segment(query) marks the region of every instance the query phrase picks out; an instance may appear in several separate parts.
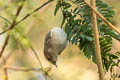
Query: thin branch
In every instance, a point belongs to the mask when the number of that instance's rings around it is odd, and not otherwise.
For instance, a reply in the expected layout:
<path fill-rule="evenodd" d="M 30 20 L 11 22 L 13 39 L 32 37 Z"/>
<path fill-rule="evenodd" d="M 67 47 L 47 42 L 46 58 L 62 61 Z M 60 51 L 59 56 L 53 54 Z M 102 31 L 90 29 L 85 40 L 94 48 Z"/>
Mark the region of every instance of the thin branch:
<path fill-rule="evenodd" d="M 106 20 L 107 19 L 103 16 L 95 9 L 88 3 L 87 4 L 86 0 L 83 0 L 86 5 L 94 11 L 99 18 L 105 22 L 108 26 L 109 27 L 114 30 L 114 31 L 120 35 L 120 31 L 116 28 L 117 27 L 113 25 L 113 24 Z M 72 3 L 76 3 L 74 1 L 70 0 Z"/>
<path fill-rule="evenodd" d="M 8 80 L 8 73 L 6 68 L 4 68 L 5 80 Z"/>
<path fill-rule="evenodd" d="M 39 63 L 43 70 L 43 67 L 40 60 L 38 55 L 37 54 L 37 53 L 33 47 L 34 46 L 30 45 L 31 50 L 32 50 L 36 57 Z M 4 51 L 6 45 L 8 44 L 8 38 L 6 38 L 7 40 L 5 40 L 6 42 L 4 46 L 4 49 L 1 50 Z M 2 18 L 10 24 L 12 23 L 7 19 L 3 17 Z M 4 33 L 9 30 L 8 28 L 6 31 L 2 32 L 3 33 Z M 2 53 L 4 52 L 0 52 Z M 0 32 L 0 34 L 1 34 L 1 33 Z M 24 37 L 25 37 L 25 36 L 24 35 Z M 20 46 L 21 46 L 21 45 L 20 44 Z M 22 49 L 23 49 L 23 48 L 22 47 Z M 1 54 L 1 55 L 2 55 L 3 54 Z"/>
<path fill-rule="evenodd" d="M 119 64 L 118 64 L 113 61 L 114 64 L 119 68 L 120 68 Z"/>
<path fill-rule="evenodd" d="M 12 23 L 9 21 L 9 20 L 2 16 L 0 16 L 0 18 L 1 18 L 10 24 Z"/>
<path fill-rule="evenodd" d="M 39 10 L 39 9 L 43 7 L 52 1 L 54 0 L 51 0 L 45 3 L 41 6 L 34 10 L 32 10 L 34 11 L 30 13 L 29 16 L 22 18 L 25 19 L 31 15 L 35 12 Z M 39 63 L 43 70 L 43 67 L 39 58 L 35 50 L 31 44 L 30 46 L 31 50 L 33 51 Z M 4 51 L 6 46 L 7 46 L 9 38 L 9 36 L 7 36 L 8 38 L 7 37 L 4 44 L 4 48 L 3 46 L 0 56 L 1 58 L 3 51 Z M 8 31 L 13 28 L 14 28 L 14 27 L 16 23 L 16 18 L 13 22 L 13 23 L 10 28 L 0 33 L 1 34 L 2 34 Z M 18 9 L 16 15 L 17 16 L 18 16 L 21 10 L 23 5 L 21 5 Z M 11 24 L 9 20 L 3 17 L 2 18 L 10 24 Z"/>
<path fill-rule="evenodd" d="M 20 13 L 23 7 L 23 3 L 24 4 L 23 2 L 18 8 L 17 10 L 15 19 L 14 19 L 12 24 L 9 29 L 11 30 L 12 29 L 16 26 L 16 20 Z"/>
<path fill-rule="evenodd" d="M 25 16 L 20 20 L 15 24 L 18 24 L 23 21 L 34 13 L 38 11 L 38 10 L 42 8 L 51 2 L 55 0 L 49 0 L 43 4 L 39 7 L 34 10 L 30 13 L 26 14 L 26 16 Z"/>
<path fill-rule="evenodd" d="M 30 48 L 34 53 L 39 63 L 43 70 L 43 67 L 39 58 L 36 51 L 35 50 L 31 44 L 30 47 Z M 7 31 L 6 29 L 3 33 L 2 31 L 2 34 L 9 30 L 8 28 Z M 10 25 L 10 21 L 9 23 L 7 19 L 7 21 Z M 3 49 L 2 49 L 3 51 L 5 50 Z M 7 45 L 6 43 L 5 46 Z M 6 41 L 6 40 L 5 39 L 5 41 Z M 8 42 L 8 41 L 7 40 L 7 42 Z"/>
<path fill-rule="evenodd" d="M 41 71 L 41 68 L 30 68 L 24 69 L 26 68 L 20 67 L 11 66 L 7 66 L 3 68 L 8 69 L 10 69 L 16 71 L 24 71 L 25 72 L 34 71 L 38 72 Z"/>
<path fill-rule="evenodd" d="M 103 16 L 93 7 L 84 0 L 83 0 L 86 5 L 88 5 L 88 7 L 92 9 L 96 14 L 96 15 L 104 21 L 108 26 L 109 27 L 114 30 L 114 31 L 120 35 L 120 32 L 113 24 L 106 20 L 107 19 Z"/>
<path fill-rule="evenodd" d="M 7 32 L 8 30 L 9 32 L 9 28 L 5 30 L 0 33 L 0 35 L 1 35 Z"/>
<path fill-rule="evenodd" d="M 34 54 L 42 69 L 43 71 L 43 67 L 41 62 L 37 53 L 30 42 L 29 41 L 29 46 L 32 51 Z M 18 40 L 18 44 L 23 51 L 25 51 L 24 47 L 22 46 L 19 40 L 20 39 L 16 39 L 17 42 Z M 26 39 L 28 39 L 26 37 L 26 36 L 20 34 L 20 36 Z M 28 41 L 29 40 L 27 40 L 27 41 Z"/>
<path fill-rule="evenodd" d="M 104 76 L 104 72 L 102 66 L 102 58 L 101 60 L 102 56 L 101 58 L 101 53 L 99 41 L 99 34 L 97 26 L 97 22 L 96 15 L 93 10 L 91 13 L 91 18 L 93 27 L 94 39 L 95 48 L 96 52 L 95 51 L 96 55 L 97 67 L 98 67 L 99 75 L 100 80 L 105 80 Z M 95 10 L 96 5 L 95 7 L 96 3 L 95 5 L 95 0 L 91 0 L 91 5 Z"/>
<path fill-rule="evenodd" d="M 8 24 L 12 24 L 9 20 L 2 16 L 0 16 L 0 18 L 1 18 L 7 22 Z M 0 31 L 0 35 L 1 35 L 7 32 L 8 30 L 9 32 L 9 28 L 5 30 L 1 32 Z"/>
<path fill-rule="evenodd" d="M 38 72 L 43 71 L 43 72 L 46 71 L 50 71 L 51 68 L 47 67 L 48 68 L 44 68 L 44 71 L 40 68 L 26 68 L 22 67 L 10 66 L 5 66 L 4 69 L 8 69 L 11 70 L 9 69 L 16 71 L 24 71 L 25 72 L 34 71 Z"/>
<path fill-rule="evenodd" d="M 34 54 L 40 65 L 43 71 L 43 67 L 41 62 L 37 53 L 31 44 L 30 47 Z"/>
<path fill-rule="evenodd" d="M 43 71 L 43 67 L 38 55 L 36 51 L 33 47 L 32 44 L 29 44 L 30 49 L 31 49 L 35 56 L 40 65 Z M 25 51 L 25 49 L 23 47 L 20 43 L 21 42 L 18 42 L 21 48 L 21 49 Z M 26 38 L 24 39 L 27 39 L 26 36 L 22 35 L 19 36 Z M 17 40 L 16 39 L 16 41 L 17 41 Z"/>
<path fill-rule="evenodd" d="M 12 29 L 15 27 L 17 17 L 19 16 L 20 12 L 22 9 L 24 1 L 22 3 L 18 8 L 16 14 L 16 16 L 11 25 L 9 29 L 11 30 Z M 0 59 L 7 45 L 9 40 L 9 35 L 10 37 L 9 33 L 8 33 L 3 46 L 1 51 L 0 52 Z"/>
<path fill-rule="evenodd" d="M 34 54 L 42 69 L 43 69 L 42 63 L 41 62 L 37 53 L 30 42 L 29 41 L 29 46 L 32 51 Z M 21 45 L 20 41 L 16 39 L 16 42 L 17 40 L 19 44 L 18 44 L 23 51 L 25 51 L 24 47 Z M 26 39 L 28 39 L 26 37 L 26 36 L 20 34 L 20 36 Z M 29 40 L 27 40 L 27 41 L 28 41 Z"/>
<path fill-rule="evenodd" d="M 13 25 L 16 25 L 23 21 L 34 13 L 38 11 L 38 10 L 42 8 L 51 2 L 55 0 L 49 0 L 43 4 L 39 7 L 34 10 L 30 13 L 26 14 L 26 16 L 25 16 L 15 24 Z M 12 28 L 9 28 L 5 30 L 0 33 L 0 35 L 4 34 L 5 33 L 11 29 Z M 10 22 L 6 19 L 5 18 L 0 16 L 2 18 L 8 22 L 10 25 Z"/>
<path fill-rule="evenodd" d="M 0 64 L 0 68 L 7 63 L 8 58 L 11 56 L 14 50 L 12 50 L 12 51 L 8 53 L 6 57 L 4 57 Z"/>
<path fill-rule="evenodd" d="M 8 43 L 9 39 L 9 33 L 6 37 L 4 44 L 1 51 L 0 52 L 0 59 Z"/>
<path fill-rule="evenodd" d="M 8 80 L 8 75 L 7 70 L 22 71 L 27 72 L 31 71 L 40 72 L 41 71 L 45 73 L 51 70 L 51 68 L 47 67 L 49 68 L 44 68 L 44 70 L 43 70 L 40 68 L 27 68 L 21 67 L 9 66 L 5 66 L 4 68 L 4 72 L 6 76 L 6 79 L 4 80 Z M 52 78 L 47 74 L 44 75 L 46 76 L 50 79 L 52 80 Z"/>

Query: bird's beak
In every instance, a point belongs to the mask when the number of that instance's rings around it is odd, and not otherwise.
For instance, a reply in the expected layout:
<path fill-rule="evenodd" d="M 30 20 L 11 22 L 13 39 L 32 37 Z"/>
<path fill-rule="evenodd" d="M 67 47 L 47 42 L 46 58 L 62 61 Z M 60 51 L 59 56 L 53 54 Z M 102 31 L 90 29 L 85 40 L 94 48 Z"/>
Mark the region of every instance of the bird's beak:
<path fill-rule="evenodd" d="M 56 68 L 57 66 L 56 62 L 55 61 L 54 64 Z"/>
<path fill-rule="evenodd" d="M 55 64 L 56 69 L 57 67 L 57 65 Z"/>

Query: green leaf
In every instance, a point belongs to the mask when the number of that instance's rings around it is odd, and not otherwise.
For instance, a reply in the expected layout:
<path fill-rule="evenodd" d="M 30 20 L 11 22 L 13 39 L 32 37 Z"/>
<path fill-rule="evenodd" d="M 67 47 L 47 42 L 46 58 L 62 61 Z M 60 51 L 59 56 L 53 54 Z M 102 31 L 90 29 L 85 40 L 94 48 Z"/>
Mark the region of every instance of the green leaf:
<path fill-rule="evenodd" d="M 89 36 L 85 36 L 85 38 L 89 41 L 93 41 L 93 37 Z"/>
<path fill-rule="evenodd" d="M 65 19 L 64 16 L 62 21 L 61 28 L 63 26 L 65 22 Z"/>
<path fill-rule="evenodd" d="M 115 55 L 111 54 L 110 54 L 109 58 L 112 59 L 118 59 L 119 57 Z"/>
<path fill-rule="evenodd" d="M 74 44 L 77 45 L 78 40 L 77 36 L 74 36 L 71 41 L 73 45 Z"/>
<path fill-rule="evenodd" d="M 120 55 L 120 51 L 119 51 L 114 54 L 117 54 L 119 57 Z"/>
<path fill-rule="evenodd" d="M 76 7 L 73 12 L 73 13 L 77 13 L 78 7 Z"/>
<path fill-rule="evenodd" d="M 92 26 L 91 19 L 91 9 L 82 1 L 84 0 L 72 0 L 71 2 L 75 4 L 77 6 L 71 7 L 73 6 L 69 4 L 69 1 L 65 0 L 62 1 L 61 6 L 63 10 L 63 15 L 65 20 L 62 21 L 62 26 L 65 23 L 65 32 L 67 33 L 67 37 L 70 42 L 72 42 L 72 44 L 78 44 L 80 50 L 83 50 L 84 54 L 88 59 L 92 59 L 93 62 L 96 63 L 96 59 L 94 43 L 93 36 Z M 113 59 L 114 61 L 115 59 L 118 64 L 120 61 L 120 60 L 117 60 L 119 56 L 118 57 L 118 53 L 112 53 L 112 55 L 109 53 L 111 53 L 112 43 L 112 38 L 114 38 L 120 41 L 120 35 L 118 35 L 104 23 L 101 19 L 97 17 L 97 23 L 100 37 L 99 35 L 99 37 L 101 50 L 102 56 L 103 67 L 106 72 L 111 70 L 110 69 L 114 68 L 110 66 L 114 65 Z M 114 11 L 111 6 L 110 6 L 107 4 L 102 0 L 96 0 L 97 9 L 110 23 L 112 20 L 113 15 L 114 17 Z M 66 21 L 66 24 L 65 22 Z M 120 53 L 119 54 L 120 56 Z"/>
<path fill-rule="evenodd" d="M 71 29 L 69 24 L 67 22 L 65 26 L 65 31 L 67 34 L 68 36 L 69 32 L 71 32 Z"/>
<path fill-rule="evenodd" d="M 85 44 L 84 40 L 81 39 L 79 45 L 80 50 L 83 50 L 85 46 Z"/>
<path fill-rule="evenodd" d="M 84 34 L 80 34 L 80 36 L 84 41 L 86 37 Z"/>
<path fill-rule="evenodd" d="M 55 17 L 58 11 L 61 6 L 60 2 L 58 0 L 58 4 L 57 2 L 56 7 L 54 11 L 54 15 Z"/>
<path fill-rule="evenodd" d="M 95 53 L 93 53 L 92 58 L 93 62 L 96 63 L 96 57 Z"/>
<path fill-rule="evenodd" d="M 88 45 L 87 45 L 84 50 L 84 53 L 87 58 L 90 59 L 92 55 L 92 51 L 90 46 Z"/>
<path fill-rule="evenodd" d="M 67 9 L 71 7 L 72 6 L 68 3 L 66 3 L 64 7 L 64 9 Z"/>
<path fill-rule="evenodd" d="M 73 32 L 71 32 L 67 35 L 69 36 L 67 37 L 70 42 L 73 35 Z"/>

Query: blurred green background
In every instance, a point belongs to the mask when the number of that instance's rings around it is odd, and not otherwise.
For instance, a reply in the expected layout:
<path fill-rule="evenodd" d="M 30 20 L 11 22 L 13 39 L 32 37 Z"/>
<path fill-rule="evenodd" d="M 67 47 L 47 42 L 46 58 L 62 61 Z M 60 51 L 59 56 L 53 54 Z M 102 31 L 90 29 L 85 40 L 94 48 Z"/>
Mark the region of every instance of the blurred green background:
<path fill-rule="evenodd" d="M 54 1 L 38 11 L 24 21 L 17 25 L 16 28 L 20 33 L 26 35 L 29 40 L 37 52 L 42 63 L 44 67 L 48 67 L 51 65 L 50 64 L 45 58 L 43 53 L 44 41 L 45 36 L 48 31 L 54 27 L 59 26 L 61 26 L 60 25 L 62 21 L 62 15 L 60 11 L 58 12 L 56 16 L 54 16 L 54 11 L 56 4 L 56 2 Z M 52 65 L 52 69 L 49 73 L 49 74 L 53 79 L 54 80 L 98 80 L 98 73 L 96 64 L 95 64 L 90 60 L 86 59 L 86 58 L 77 46 L 73 45 L 70 43 L 67 47 L 62 53 L 59 57 L 58 61 L 57 62 L 58 67 L 57 68 L 53 66 Z M 5 58 L 6 57 L 9 57 L 7 61 L 6 65 L 11 66 L 23 67 L 28 68 L 34 67 L 35 68 L 39 68 L 39 64 L 36 59 L 32 51 L 24 44 L 25 46 L 25 50 L 21 49 L 15 41 L 11 38 L 7 47 L 4 53 Z M 7 18 L 11 23 L 14 18 L 15 13 L 17 8 L 20 3 L 21 0 L 0 0 L 0 16 L 5 16 L 3 17 Z M 37 72 L 31 72 L 33 71 L 28 72 L 16 71 L 12 70 L 8 70 L 8 76 L 9 80 L 43 80 L 45 79 L 41 79 L 41 73 Z M 27 13 L 29 13 L 34 9 L 46 2 L 48 0 L 27 0 L 25 3 L 23 8 L 18 19 L 19 20 L 24 17 Z M 120 30 L 120 22 L 119 24 L 120 16 L 120 0 L 104 0 L 109 4 L 112 6 L 116 13 L 113 20 L 113 24 Z M 0 17 L 0 32 L 9 27 L 9 24 L 2 19 Z M 120 43 L 115 40 L 113 40 L 113 52 L 120 50 Z M 2 47 L 6 34 L 2 35 L 0 35 L 0 47 Z M 0 80 L 4 80 L 4 74 L 2 69 L 0 69 Z M 109 75 L 106 75 L 107 80 L 109 80 Z M 0 60 L 1 63 L 3 60 Z M 120 71 L 120 70 L 118 71 L 119 73 Z M 115 79 L 118 80 L 120 79 Z"/>

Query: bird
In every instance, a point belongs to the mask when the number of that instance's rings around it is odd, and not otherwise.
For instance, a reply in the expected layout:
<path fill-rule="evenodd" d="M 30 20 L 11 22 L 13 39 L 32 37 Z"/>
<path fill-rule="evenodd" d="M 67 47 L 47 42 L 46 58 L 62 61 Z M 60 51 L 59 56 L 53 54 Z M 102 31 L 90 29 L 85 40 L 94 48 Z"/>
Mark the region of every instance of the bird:
<path fill-rule="evenodd" d="M 64 49 L 65 49 L 69 42 L 67 39 L 67 35 L 62 28 L 58 27 L 54 27 L 54 28 L 47 32 L 46 37 L 45 35 L 44 46 L 44 55 L 47 60 L 51 63 L 57 67 L 57 64 L 56 64 L 58 57 Z"/>

